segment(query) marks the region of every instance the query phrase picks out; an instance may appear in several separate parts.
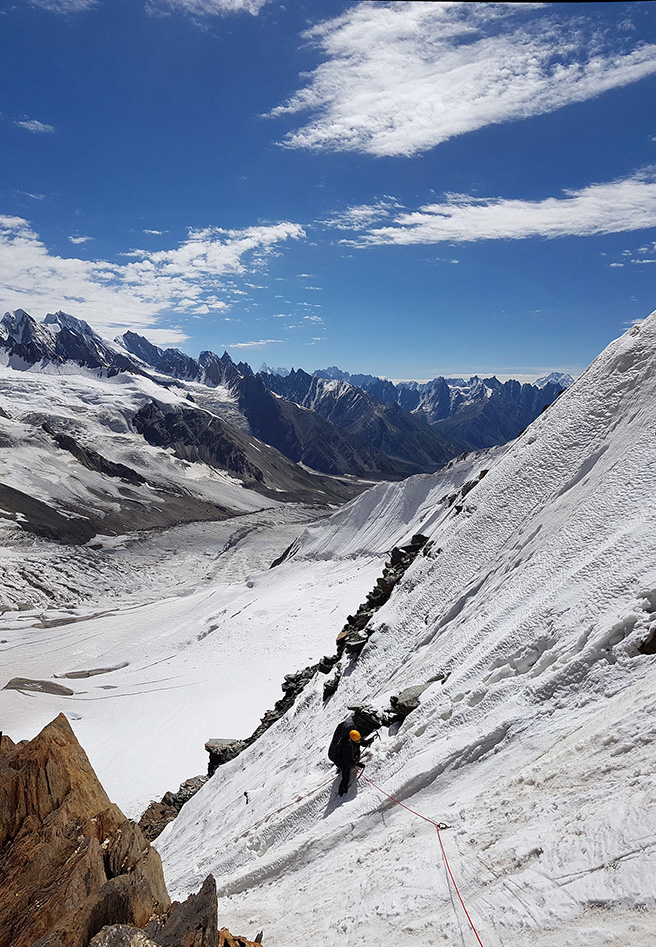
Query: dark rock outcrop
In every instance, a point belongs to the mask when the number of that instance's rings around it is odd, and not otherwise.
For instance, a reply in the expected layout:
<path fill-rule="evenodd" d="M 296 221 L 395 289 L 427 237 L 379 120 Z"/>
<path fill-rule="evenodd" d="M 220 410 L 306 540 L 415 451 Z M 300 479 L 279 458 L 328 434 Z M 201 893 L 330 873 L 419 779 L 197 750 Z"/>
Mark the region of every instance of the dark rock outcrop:
<path fill-rule="evenodd" d="M 197 793 L 210 776 L 202 775 L 185 780 L 180 786 L 176 793 L 168 791 L 160 802 L 151 802 L 139 820 L 139 826 L 148 842 L 158 837 L 168 823 L 176 818 L 184 804 Z"/>
<path fill-rule="evenodd" d="M 349 615 L 344 627 L 337 637 L 338 657 L 344 652 L 357 655 L 365 646 L 373 630 L 370 626 L 370 622 L 376 611 L 387 602 L 394 588 L 422 549 L 428 548 L 428 537 L 416 533 L 407 545 L 393 548 L 383 570 L 383 574 L 354 615 Z M 329 681 L 324 689 L 324 698 L 328 698 L 337 689 Z"/>
<path fill-rule="evenodd" d="M 89 947 L 216 947 L 219 943 L 229 947 L 249 947 L 253 942 L 241 937 L 233 935 L 225 928 L 218 932 L 218 906 L 216 884 L 212 875 L 208 875 L 199 892 L 191 895 L 183 902 L 174 902 L 166 917 L 156 919 L 143 930 L 124 925 L 105 926 L 90 942 Z"/>
<path fill-rule="evenodd" d="M 246 746 L 243 740 L 213 738 L 205 744 L 205 748 L 209 755 L 208 774 L 211 777 L 217 768 L 221 765 L 236 757 Z"/>
<path fill-rule="evenodd" d="M 218 939 L 218 904 L 215 878 L 210 873 L 205 880 L 199 892 L 191 895 L 182 903 L 174 903 L 165 922 L 155 921 L 146 930 L 146 934 L 160 947 L 216 947 Z"/>
<path fill-rule="evenodd" d="M 405 719 L 411 712 L 419 707 L 421 694 L 425 691 L 430 684 L 426 684 L 416 685 L 406 688 L 396 696 L 390 697 L 390 703 L 393 710 L 400 718 Z"/>
<path fill-rule="evenodd" d="M 179 813 L 179 809 L 161 802 L 152 801 L 141 816 L 138 824 L 145 838 L 150 842 L 157 838 L 165 828 L 167 824 L 175 819 Z"/>
<path fill-rule="evenodd" d="M 136 824 L 130 821 L 110 802 L 64 716 L 60 715 L 29 743 L 9 747 L 4 736 L 0 758 L 0 859 L 3 897 L 0 903 L 0 947 L 84 947 L 104 925 L 117 922 L 144 925 L 153 914 L 167 910 L 169 903 L 158 853 L 148 845 Z"/>
<path fill-rule="evenodd" d="M 50 435 L 60 448 L 69 452 L 86 468 L 109 476 L 119 478 L 129 483 L 136 484 L 143 484 L 147 481 L 141 474 L 124 464 L 112 462 L 94 450 L 81 444 L 69 435 L 55 431 L 49 424 L 42 424 L 44 431 Z"/>

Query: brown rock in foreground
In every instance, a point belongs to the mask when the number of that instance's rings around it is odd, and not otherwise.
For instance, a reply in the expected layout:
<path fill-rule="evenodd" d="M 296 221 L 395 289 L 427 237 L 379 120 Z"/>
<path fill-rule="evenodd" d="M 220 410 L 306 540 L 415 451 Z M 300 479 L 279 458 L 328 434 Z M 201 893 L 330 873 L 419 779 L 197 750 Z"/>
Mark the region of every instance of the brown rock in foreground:
<path fill-rule="evenodd" d="M 158 947 L 217 947 L 218 937 L 218 902 L 215 878 L 209 873 L 198 894 L 192 894 L 183 902 L 174 902 L 164 924 L 160 921 L 155 921 L 146 929 L 146 933 Z"/>
<path fill-rule="evenodd" d="M 110 802 L 64 715 L 60 715 L 29 743 L 12 746 L 3 736 L 0 768 L 0 947 L 87 947 L 90 939 L 105 925 L 120 923 L 144 926 L 153 915 L 166 911 L 170 903 L 164 882 L 159 854 L 148 845 L 136 824 L 125 819 L 120 810 Z"/>
<path fill-rule="evenodd" d="M 239 936 L 231 935 L 227 928 L 222 928 L 219 932 L 219 936 L 218 947 L 261 947 L 260 942 L 258 941 L 254 942 Z"/>
<path fill-rule="evenodd" d="M 105 926 L 91 941 L 89 947 L 220 947 L 251 947 L 256 943 L 239 936 L 233 935 L 225 928 L 218 932 L 218 904 L 215 878 L 210 873 L 197 894 L 192 894 L 182 903 L 174 902 L 166 918 L 160 918 L 150 923 L 144 931 L 123 925 Z"/>

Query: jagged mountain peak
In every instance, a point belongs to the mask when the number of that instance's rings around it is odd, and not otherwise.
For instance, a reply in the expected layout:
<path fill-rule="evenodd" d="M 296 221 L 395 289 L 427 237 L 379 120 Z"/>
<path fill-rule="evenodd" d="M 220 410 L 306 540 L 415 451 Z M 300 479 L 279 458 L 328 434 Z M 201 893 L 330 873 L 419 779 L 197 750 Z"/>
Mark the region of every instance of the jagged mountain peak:
<path fill-rule="evenodd" d="M 85 321 L 71 315 L 61 310 L 58 310 L 54 313 L 48 313 L 43 320 L 43 324 L 47 326 L 52 331 L 59 331 L 64 327 L 83 335 L 102 340 L 102 336 L 98 333 Z"/>
<path fill-rule="evenodd" d="M 115 341 L 132 354 L 146 362 L 148 364 L 153 365 L 160 360 L 163 354 L 163 350 L 138 333 L 128 330 L 122 335 L 117 337 Z"/>

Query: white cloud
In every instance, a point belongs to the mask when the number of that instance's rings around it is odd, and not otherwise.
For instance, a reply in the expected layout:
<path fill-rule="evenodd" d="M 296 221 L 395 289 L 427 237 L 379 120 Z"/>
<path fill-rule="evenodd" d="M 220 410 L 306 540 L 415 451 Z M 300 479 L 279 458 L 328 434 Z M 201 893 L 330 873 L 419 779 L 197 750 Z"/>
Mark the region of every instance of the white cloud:
<path fill-rule="evenodd" d="M 226 348 L 248 348 L 259 347 L 271 344 L 277 344 L 282 342 L 282 340 L 267 339 L 267 340 L 250 341 L 248 342 L 233 343 L 226 345 Z"/>
<path fill-rule="evenodd" d="M 326 219 L 320 222 L 324 225 L 341 229 L 360 229 L 374 224 L 390 217 L 392 213 L 403 207 L 395 198 L 383 198 L 375 203 L 349 206 L 346 210 L 333 213 Z"/>
<path fill-rule="evenodd" d="M 223 16 L 238 13 L 249 13 L 256 16 L 268 0 L 150 0 L 146 5 L 147 12 L 159 14 L 169 11 L 186 13 L 194 17 Z"/>
<path fill-rule="evenodd" d="M 95 238 L 88 236 L 69 236 L 68 238 L 70 242 L 76 245 L 85 243 L 93 240 Z"/>
<path fill-rule="evenodd" d="M 575 18 L 543 3 L 381 2 L 356 4 L 342 15 L 311 28 L 305 35 L 326 57 L 310 75 L 306 86 L 269 114 L 275 117 L 308 112 L 307 124 L 287 134 L 282 142 L 289 147 L 364 152 L 376 155 L 410 155 L 429 149 L 448 139 L 482 127 L 550 112 L 569 104 L 584 101 L 613 88 L 626 85 L 656 72 L 656 45 L 635 43 L 631 36 L 614 30 L 603 33 L 594 21 Z"/>
<path fill-rule="evenodd" d="M 304 320 L 309 321 L 316 323 L 323 323 L 324 319 L 321 317 L 317 315 L 307 315 L 303 317 Z"/>
<path fill-rule="evenodd" d="M 163 235 L 163 231 L 151 229 L 145 229 L 144 228 L 143 233 L 147 235 Z"/>
<path fill-rule="evenodd" d="M 14 122 L 17 126 L 34 133 L 54 133 L 55 129 L 53 125 L 46 124 L 34 119 L 28 119 L 21 121 Z"/>
<path fill-rule="evenodd" d="M 57 13 L 65 14 L 82 12 L 91 8 L 97 5 L 98 0 L 30 0 L 32 5 L 38 7 Z"/>
<path fill-rule="evenodd" d="M 418 211 L 399 214 L 392 225 L 371 229 L 350 244 L 357 246 L 431 244 L 445 242 L 462 243 L 493 239 L 521 239 L 531 237 L 587 236 L 637 230 L 656 226 L 656 169 L 646 169 L 624 179 L 608 183 L 595 184 L 577 191 L 566 191 L 564 197 L 533 201 L 496 198 L 476 198 L 465 195 L 447 195 L 442 203 L 423 205 Z"/>
<path fill-rule="evenodd" d="M 194 315 L 228 309 L 222 280 L 227 277 L 263 270 L 268 255 L 276 253 L 279 245 L 290 239 L 299 239 L 305 234 L 299 224 L 285 223 L 230 231 L 217 228 L 194 231 L 177 248 L 150 253 L 144 250 L 131 251 L 129 262 L 117 263 L 69 258 L 51 254 L 27 221 L 21 217 L 0 216 L 0 299 L 9 310 L 20 307 L 36 315 L 62 308 L 84 319 L 109 336 L 128 328 L 149 330 L 149 336 L 165 314 L 174 312 Z M 171 343 L 183 341 L 186 336 L 178 329 L 160 330 Z"/>
<path fill-rule="evenodd" d="M 623 263 L 614 262 L 609 264 L 610 269 L 611 268 L 620 268 L 625 267 Z"/>

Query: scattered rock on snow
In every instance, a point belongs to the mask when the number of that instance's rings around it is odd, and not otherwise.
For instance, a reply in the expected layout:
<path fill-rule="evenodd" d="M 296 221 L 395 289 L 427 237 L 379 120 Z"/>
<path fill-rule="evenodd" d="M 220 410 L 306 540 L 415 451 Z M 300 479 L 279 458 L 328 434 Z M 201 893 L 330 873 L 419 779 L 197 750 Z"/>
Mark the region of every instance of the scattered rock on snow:
<path fill-rule="evenodd" d="M 422 549 L 428 548 L 429 541 L 427 537 L 421 534 L 414 534 L 408 544 L 393 548 L 383 570 L 383 574 L 377 581 L 372 591 L 368 593 L 365 602 L 360 605 L 356 613 L 348 616 L 346 624 L 337 637 L 338 656 L 344 653 L 358 655 L 366 644 L 371 633 L 370 622 L 376 611 L 387 602 L 394 588 Z M 335 691 L 331 689 L 324 699 Z"/>

